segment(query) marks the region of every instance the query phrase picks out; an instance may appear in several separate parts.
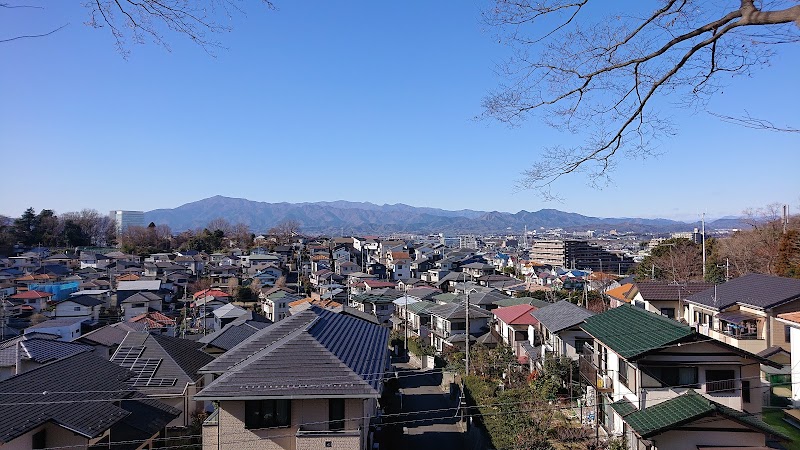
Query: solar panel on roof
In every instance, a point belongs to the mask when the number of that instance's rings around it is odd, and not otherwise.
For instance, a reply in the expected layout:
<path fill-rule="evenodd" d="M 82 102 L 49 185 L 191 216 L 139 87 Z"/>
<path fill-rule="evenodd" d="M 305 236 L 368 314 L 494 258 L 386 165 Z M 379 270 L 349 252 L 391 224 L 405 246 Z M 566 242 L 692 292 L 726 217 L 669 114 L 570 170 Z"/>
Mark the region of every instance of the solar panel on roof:
<path fill-rule="evenodd" d="M 147 359 L 139 359 L 132 365 L 130 369 L 137 374 L 137 377 L 142 378 L 152 378 L 159 366 L 163 359 L 145 358 Z"/>
<path fill-rule="evenodd" d="M 175 385 L 178 379 L 175 378 L 150 378 L 145 385 L 152 387 L 170 387 Z"/>
<path fill-rule="evenodd" d="M 134 346 L 130 347 L 120 347 L 115 353 L 111 360 L 111 361 L 120 365 L 124 367 L 131 367 L 141 355 L 144 351 L 144 347 L 140 346 Z"/>

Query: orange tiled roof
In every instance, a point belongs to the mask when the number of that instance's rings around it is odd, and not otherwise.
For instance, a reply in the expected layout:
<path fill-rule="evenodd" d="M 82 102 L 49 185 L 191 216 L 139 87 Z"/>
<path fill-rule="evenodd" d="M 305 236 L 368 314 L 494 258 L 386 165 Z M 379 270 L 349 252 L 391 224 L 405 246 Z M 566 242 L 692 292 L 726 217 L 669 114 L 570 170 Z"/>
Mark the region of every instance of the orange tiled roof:
<path fill-rule="evenodd" d="M 54 295 L 51 293 L 44 292 L 33 290 L 28 291 L 20 292 L 9 297 L 15 299 L 27 299 L 48 298 Z"/>
<path fill-rule="evenodd" d="M 139 276 L 135 274 L 129 273 L 130 274 L 125 274 L 118 277 L 117 276 L 117 281 L 137 281 L 141 278 Z"/>
<path fill-rule="evenodd" d="M 792 312 L 784 313 L 778 315 L 778 318 L 793 322 L 800 324 L 800 311 L 796 312 Z"/>
<path fill-rule="evenodd" d="M 212 296 L 216 298 L 221 298 L 230 297 L 231 295 L 222 291 L 218 289 L 209 289 L 211 288 L 203 290 L 193 293 L 193 299 L 198 299 L 199 297 L 203 297 Z"/>
<path fill-rule="evenodd" d="M 408 252 L 403 252 L 397 251 L 399 252 L 391 252 L 391 255 L 393 260 L 402 259 L 410 259 L 410 256 Z"/>
<path fill-rule="evenodd" d="M 628 303 L 630 302 L 630 298 L 625 295 L 632 289 L 633 285 L 632 283 L 627 283 L 616 288 L 606 291 L 606 295 L 607 295 L 621 301 Z"/>
<path fill-rule="evenodd" d="M 162 312 L 153 311 L 151 312 L 145 313 L 135 316 L 130 319 L 131 322 L 145 322 L 148 328 L 160 328 L 168 326 L 173 326 L 176 324 L 175 320 L 161 313 Z"/>
<path fill-rule="evenodd" d="M 290 307 L 295 307 L 303 304 L 306 303 L 312 302 L 313 299 L 310 296 L 306 298 L 301 299 L 288 303 L 289 308 Z"/>

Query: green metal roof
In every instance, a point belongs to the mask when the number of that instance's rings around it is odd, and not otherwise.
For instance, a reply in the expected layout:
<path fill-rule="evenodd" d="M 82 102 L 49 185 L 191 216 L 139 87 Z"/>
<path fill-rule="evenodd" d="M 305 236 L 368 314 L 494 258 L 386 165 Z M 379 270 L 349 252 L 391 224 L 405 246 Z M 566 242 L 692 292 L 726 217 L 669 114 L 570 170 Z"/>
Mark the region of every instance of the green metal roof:
<path fill-rule="evenodd" d="M 628 415 L 638 410 L 636 408 L 629 400 L 623 398 L 615 402 L 610 405 L 613 410 L 617 412 L 620 416 L 624 418 Z"/>
<path fill-rule="evenodd" d="M 437 304 L 433 302 L 422 300 L 424 301 L 419 301 L 408 305 L 408 311 L 417 314 L 427 313 L 429 308 L 436 306 Z"/>
<path fill-rule="evenodd" d="M 434 300 L 438 302 L 449 303 L 455 300 L 457 296 L 457 294 L 453 293 L 443 293 L 430 297 Z"/>
<path fill-rule="evenodd" d="M 695 333 L 692 328 L 660 315 L 629 305 L 623 305 L 585 319 L 583 329 L 603 344 L 626 359 L 634 358 L 644 353 L 681 340 Z"/>
<path fill-rule="evenodd" d="M 691 422 L 712 415 L 719 415 L 743 424 L 763 433 L 776 436 L 783 439 L 789 439 L 754 415 L 735 410 L 712 401 L 690 389 L 682 395 L 644 409 L 631 412 L 624 416 L 625 422 L 640 436 L 646 439 Z M 615 410 L 626 408 L 622 406 L 613 407 L 621 402 L 615 402 L 612 406 Z"/>

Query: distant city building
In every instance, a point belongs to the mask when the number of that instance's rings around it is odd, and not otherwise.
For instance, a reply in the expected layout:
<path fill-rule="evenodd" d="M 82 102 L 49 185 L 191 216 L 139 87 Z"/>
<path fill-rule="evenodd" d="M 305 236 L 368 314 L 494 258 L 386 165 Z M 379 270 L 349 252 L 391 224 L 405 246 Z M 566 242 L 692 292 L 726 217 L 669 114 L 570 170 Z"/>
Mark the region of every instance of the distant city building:
<path fill-rule="evenodd" d="M 702 234 L 698 228 L 694 228 L 693 232 L 677 232 L 671 234 L 671 238 L 680 239 L 687 239 L 691 240 L 695 243 L 702 243 Z"/>
<path fill-rule="evenodd" d="M 113 210 L 110 214 L 111 219 L 114 220 L 116 227 L 118 233 L 126 229 L 131 226 L 144 226 L 144 211 L 135 211 Z"/>
<path fill-rule="evenodd" d="M 541 240 L 533 242 L 529 252 L 529 259 L 545 264 L 572 269 L 589 269 L 596 271 L 617 272 L 623 274 L 634 264 L 633 259 L 620 254 L 606 250 L 599 246 L 582 240 Z"/>
<path fill-rule="evenodd" d="M 471 236 L 459 236 L 459 248 L 478 249 L 479 245 L 477 237 L 469 235 Z"/>

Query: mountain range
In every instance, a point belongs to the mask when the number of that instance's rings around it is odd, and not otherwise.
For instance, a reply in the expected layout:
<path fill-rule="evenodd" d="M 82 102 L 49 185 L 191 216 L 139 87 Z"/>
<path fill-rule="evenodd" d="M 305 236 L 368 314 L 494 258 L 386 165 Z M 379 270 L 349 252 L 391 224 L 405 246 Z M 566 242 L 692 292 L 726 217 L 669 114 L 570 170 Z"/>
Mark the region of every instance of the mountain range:
<path fill-rule="evenodd" d="M 372 203 L 340 201 L 304 203 L 272 203 L 220 196 L 215 196 L 169 209 L 156 209 L 145 213 L 145 223 L 168 224 L 173 231 L 202 228 L 213 219 L 223 218 L 232 223 L 244 223 L 257 233 L 264 232 L 284 220 L 294 220 L 300 223 L 302 231 L 307 233 L 386 234 L 395 232 L 460 234 L 521 233 L 526 226 L 530 230 L 542 228 L 562 228 L 569 231 L 584 230 L 595 230 L 606 231 L 615 229 L 620 232 L 655 233 L 689 231 L 700 224 L 663 219 L 621 218 L 597 218 L 551 209 L 544 209 L 533 212 L 523 210 L 516 213 L 491 211 L 463 210 L 454 211 L 435 208 L 410 206 L 403 204 L 391 204 L 377 205 Z M 732 228 L 737 219 L 720 219 L 720 226 L 715 227 L 715 222 L 707 223 L 708 228 Z"/>

